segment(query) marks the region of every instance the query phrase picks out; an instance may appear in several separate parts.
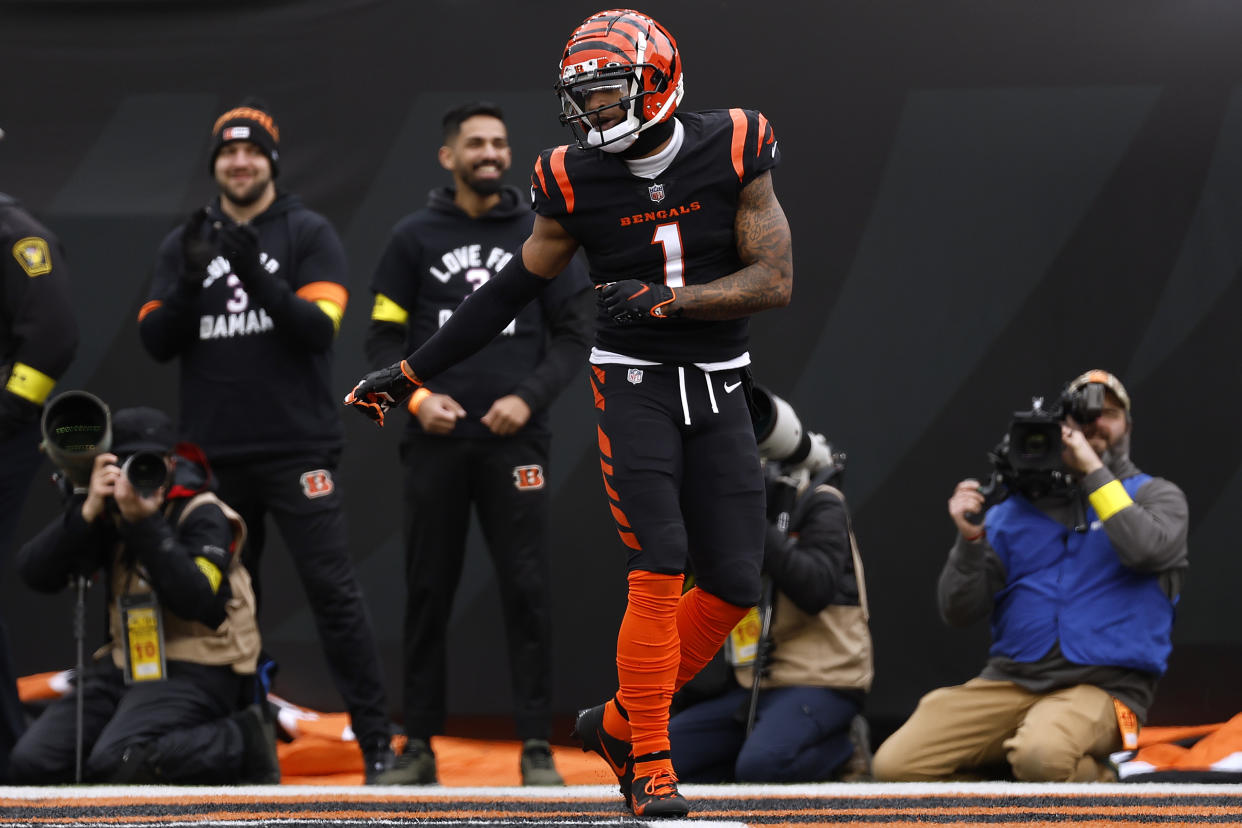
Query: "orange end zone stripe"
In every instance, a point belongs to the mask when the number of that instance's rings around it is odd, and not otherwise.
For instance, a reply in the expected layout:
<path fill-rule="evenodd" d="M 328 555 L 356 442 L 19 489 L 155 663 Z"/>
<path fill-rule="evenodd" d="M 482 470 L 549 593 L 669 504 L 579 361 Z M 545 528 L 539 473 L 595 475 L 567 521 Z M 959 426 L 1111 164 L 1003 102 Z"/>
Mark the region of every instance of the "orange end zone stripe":
<path fill-rule="evenodd" d="M 310 282 L 296 290 L 296 295 L 310 302 L 327 301 L 337 305 L 343 310 L 347 303 L 348 291 L 344 286 L 337 283 L 324 281 Z"/>
<path fill-rule="evenodd" d="M 138 316 L 138 321 L 142 321 L 145 317 L 155 310 L 162 306 L 162 301 L 158 300 L 152 300 L 143 304 L 140 309 Z"/>
<path fill-rule="evenodd" d="M 745 112 L 737 108 L 729 110 L 733 125 L 731 149 L 732 163 L 740 182 L 744 176 L 743 153 L 748 125 Z"/>
<path fill-rule="evenodd" d="M 554 149 L 550 157 L 550 163 L 552 171 L 566 204 L 567 212 L 572 213 L 574 209 L 574 193 L 565 166 L 565 156 L 569 146 L 561 146 Z"/>

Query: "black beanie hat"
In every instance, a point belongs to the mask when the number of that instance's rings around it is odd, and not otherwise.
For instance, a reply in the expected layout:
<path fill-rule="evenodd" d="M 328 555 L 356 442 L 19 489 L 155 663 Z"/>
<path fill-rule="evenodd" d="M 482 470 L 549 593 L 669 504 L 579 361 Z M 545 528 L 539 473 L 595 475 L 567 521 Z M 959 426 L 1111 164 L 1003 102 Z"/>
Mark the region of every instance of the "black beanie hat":
<path fill-rule="evenodd" d="M 253 99 L 247 99 L 241 105 L 226 112 L 217 119 L 212 130 L 212 144 L 209 162 L 209 174 L 214 175 L 214 167 L 217 156 L 225 144 L 237 141 L 250 141 L 259 147 L 270 161 L 273 177 L 278 176 L 278 161 L 279 129 L 263 103 Z"/>

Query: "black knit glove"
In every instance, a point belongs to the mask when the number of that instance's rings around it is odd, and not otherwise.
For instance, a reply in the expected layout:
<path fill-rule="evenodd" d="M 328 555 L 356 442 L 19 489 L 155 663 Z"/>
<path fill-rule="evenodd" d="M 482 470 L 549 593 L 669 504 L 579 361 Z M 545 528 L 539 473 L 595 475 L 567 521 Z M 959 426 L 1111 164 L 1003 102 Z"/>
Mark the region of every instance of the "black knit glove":
<path fill-rule="evenodd" d="M 235 274 L 247 289 L 252 290 L 259 287 L 268 275 L 260 262 L 260 249 L 258 232 L 252 227 L 245 224 L 226 223 L 219 231 L 219 241 L 220 249 L 227 258 Z"/>
<path fill-rule="evenodd" d="M 181 289 L 188 295 L 194 295 L 201 292 L 206 275 L 206 268 L 216 255 L 216 246 L 204 230 L 207 224 L 208 213 L 204 207 L 193 212 L 181 229 L 180 240 L 183 262 Z"/>

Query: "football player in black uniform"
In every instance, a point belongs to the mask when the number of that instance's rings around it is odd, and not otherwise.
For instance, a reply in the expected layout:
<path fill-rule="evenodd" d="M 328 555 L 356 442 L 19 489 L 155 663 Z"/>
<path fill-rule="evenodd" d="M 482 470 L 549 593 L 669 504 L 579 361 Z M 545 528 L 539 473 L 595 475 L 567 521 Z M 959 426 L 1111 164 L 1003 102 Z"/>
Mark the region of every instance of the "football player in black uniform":
<path fill-rule="evenodd" d="M 347 301 L 345 252 L 330 222 L 274 183 L 279 173 L 279 128 L 263 103 L 251 100 L 222 114 L 214 124 L 209 168 L 220 194 L 164 239 L 159 249 L 149 300 L 139 310 L 139 332 L 145 348 L 157 361 L 179 360 L 181 437 L 202 447 L 214 467 L 221 496 L 242 515 L 250 532 L 242 558 L 261 600 L 260 566 L 268 513 L 274 518 L 303 585 L 334 683 L 345 701 L 370 781 L 394 763 L 380 662 L 368 612 L 350 557 L 343 493 L 336 471 L 344 433 L 330 385 L 333 345 Z M 254 400 L 265 396 L 263 416 L 253 417 Z"/>
<path fill-rule="evenodd" d="M 477 354 L 451 368 L 411 398 L 409 419 L 400 449 L 405 472 L 405 568 L 407 583 L 403 652 L 406 747 L 396 766 L 379 777 L 380 784 L 425 784 L 437 781 L 430 737 L 443 732 L 446 702 L 447 628 L 461 573 L 472 504 L 480 521 L 498 577 L 508 643 L 517 736 L 524 742 L 521 763 L 523 784 L 562 784 L 549 748 L 552 667 L 548 532 L 551 496 L 547 481 L 550 436 L 547 408 L 581 367 L 592 337 L 595 305 L 585 269 L 577 261 Z M 501 183 L 512 162 L 507 130 L 499 108 L 479 101 L 456 107 L 445 115 L 439 161 L 453 176 L 453 186 L 433 189 L 427 206 L 398 222 L 373 277 L 374 304 L 365 347 L 371 366 L 386 366 L 428 340 L 470 295 L 501 271 L 518 252 L 534 221 L 527 194 Z"/>
<path fill-rule="evenodd" d="M 520 256 L 473 296 L 433 338 L 400 363 L 365 376 L 345 400 L 377 420 L 427 380 L 487 342 L 562 269 L 579 247 L 585 249 L 600 301 L 599 327 L 591 357 L 603 481 L 622 541 L 629 550 L 628 601 L 617 642 L 618 693 L 611 701 L 579 713 L 576 730 L 586 748 L 602 755 L 617 775 L 630 808 L 640 816 L 684 816 L 690 808 L 677 789 L 666 731 L 671 694 L 706 664 L 735 624 L 757 600 L 765 527 L 764 484 L 746 398 L 748 382 L 747 315 L 788 304 L 793 286 L 789 225 L 773 192 L 770 170 L 780 159 L 772 127 L 759 112 L 740 109 L 674 114 L 683 93 L 682 62 L 671 34 L 651 18 L 631 10 L 609 10 L 591 16 L 573 32 L 561 58 L 558 90 L 577 145 L 544 151 L 531 178 L 538 218 Z M 694 589 L 681 591 L 687 560 L 697 574 Z"/>
<path fill-rule="evenodd" d="M 0 456 L 5 460 L 0 466 L 0 557 L 7 571 L 9 543 L 17 529 L 25 498 L 43 456 L 40 450 L 40 419 L 44 403 L 74 356 L 78 342 L 78 330 L 72 306 L 64 254 L 56 237 L 11 197 L 0 192 L 0 384 Z M 17 694 L 15 669 L 11 661 L 5 627 L 0 620 L 0 785 L 7 781 L 9 752 L 25 728 L 25 716 Z"/>

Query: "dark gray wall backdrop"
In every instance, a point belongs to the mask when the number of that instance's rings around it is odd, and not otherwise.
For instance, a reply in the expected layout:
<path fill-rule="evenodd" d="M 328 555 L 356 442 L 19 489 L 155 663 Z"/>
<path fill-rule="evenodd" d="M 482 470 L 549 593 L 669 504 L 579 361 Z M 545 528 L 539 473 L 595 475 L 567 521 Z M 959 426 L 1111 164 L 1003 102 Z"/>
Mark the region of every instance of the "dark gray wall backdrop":
<path fill-rule="evenodd" d="M 986 457 L 1011 415 L 1090 366 L 1117 371 L 1135 398 L 1134 458 L 1146 471 L 1178 481 L 1191 499 L 1193 567 L 1176 627 L 1176 651 L 1152 720 L 1163 723 L 1217 720 L 1237 711 L 1242 636 L 1231 612 L 1242 567 L 1239 554 L 1242 442 L 1237 426 L 1242 188 L 1242 7 L 1220 0 L 1098 0 L 1092 3 L 1001 0 L 876 0 L 814 3 L 662 0 L 646 9 L 676 33 L 686 65 L 686 108 L 759 107 L 773 123 L 785 158 L 774 179 L 793 228 L 796 274 L 793 305 L 754 319 L 753 355 L 759 379 L 791 402 L 806 425 L 849 453 L 848 485 L 869 577 L 878 672 L 869 710 L 882 729 L 902 720 L 926 689 L 972 677 L 985 657 L 987 630 L 949 631 L 937 619 L 933 584 L 953 534 L 944 506 L 956 480 L 988 472 Z M 21 198 L 62 236 L 68 251 L 84 346 L 60 388 L 88 388 L 114 405 L 174 404 L 175 371 L 151 362 L 138 343 L 135 323 L 158 239 L 213 192 L 206 170 L 208 129 L 217 114 L 253 92 L 269 99 L 283 134 L 281 183 L 333 220 L 351 257 L 352 296 L 337 348 L 336 381 L 342 394 L 365 369 L 361 346 L 369 309 L 368 278 L 392 225 L 445 179 L 435 162 L 441 111 L 467 98 L 490 98 L 507 108 L 515 153 L 511 182 L 523 186 L 538 148 L 567 141 L 551 90 L 560 47 L 594 5 L 483 0 L 312 0 L 296 3 L 100 2 L 0 3 L 0 187 Z M 601 496 L 589 396 L 582 378 L 555 405 L 555 708 L 565 715 L 612 692 L 614 634 L 624 603 L 624 554 Z M 381 430 L 350 414 L 342 479 L 349 499 L 352 547 L 381 645 L 394 714 L 399 711 L 401 584 L 397 428 Z M 452 714 L 503 714 L 509 707 L 508 675 L 493 576 L 476 533 L 452 622 Z M 282 664 L 277 688 L 293 702 L 339 710 L 287 552 L 275 541 L 265 560 L 264 638 Z M 0 597 L 22 673 L 60 668 L 72 662 L 71 598 L 32 595 L 15 581 L 10 555 L 0 571 Z M 24 539 L 56 511 L 54 492 L 42 481 L 33 488 L 21 529 Z"/>

